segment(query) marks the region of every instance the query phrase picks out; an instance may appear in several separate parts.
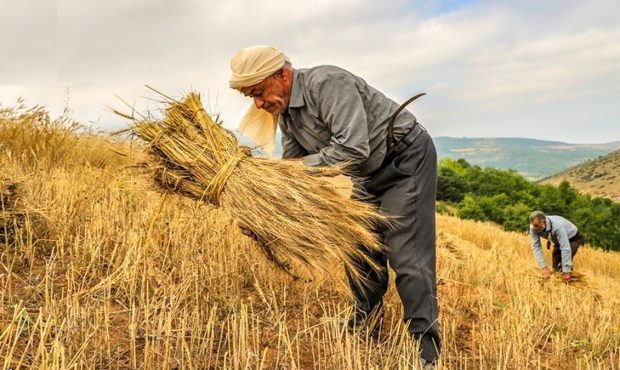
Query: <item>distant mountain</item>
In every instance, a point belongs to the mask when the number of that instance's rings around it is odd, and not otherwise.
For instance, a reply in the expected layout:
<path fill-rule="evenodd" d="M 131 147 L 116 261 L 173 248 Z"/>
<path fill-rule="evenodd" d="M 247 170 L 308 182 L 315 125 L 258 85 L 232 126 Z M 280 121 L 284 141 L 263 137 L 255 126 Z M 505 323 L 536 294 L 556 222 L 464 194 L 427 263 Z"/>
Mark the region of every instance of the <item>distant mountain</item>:
<path fill-rule="evenodd" d="M 620 142 L 600 144 L 570 144 L 561 142 L 519 138 L 466 138 L 438 137 L 434 139 L 437 149 L 439 158 L 463 158 L 473 164 L 504 169 L 513 169 L 530 179 L 538 179 L 546 177 L 583 162 L 609 153 L 620 148 Z"/>
<path fill-rule="evenodd" d="M 568 168 L 609 153 L 620 148 L 620 141 L 602 144 L 572 144 L 554 141 L 520 138 L 471 138 L 435 137 L 434 141 L 438 152 L 439 159 L 448 158 L 458 159 L 463 158 L 472 164 L 505 169 L 513 169 L 529 179 L 536 180 L 555 174 Z M 283 150 L 280 143 L 281 133 L 277 133 L 275 155 L 279 156 Z"/>
<path fill-rule="evenodd" d="M 577 166 L 570 168 L 543 180 L 542 183 L 558 184 L 565 179 L 574 187 L 582 192 L 611 199 L 620 203 L 620 149 L 597 159 L 588 161 Z"/>

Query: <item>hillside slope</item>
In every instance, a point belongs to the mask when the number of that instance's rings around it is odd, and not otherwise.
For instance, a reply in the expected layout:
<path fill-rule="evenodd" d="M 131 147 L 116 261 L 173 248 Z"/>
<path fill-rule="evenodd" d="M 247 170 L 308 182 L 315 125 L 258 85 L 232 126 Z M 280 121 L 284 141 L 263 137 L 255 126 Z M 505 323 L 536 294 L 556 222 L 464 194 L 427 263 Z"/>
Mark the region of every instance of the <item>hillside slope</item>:
<path fill-rule="evenodd" d="M 545 179 L 542 182 L 556 185 L 565 180 L 569 182 L 573 187 L 582 192 L 596 196 L 606 197 L 620 203 L 620 149 L 607 155 L 584 163 Z"/>
<path fill-rule="evenodd" d="M 345 278 L 340 266 L 334 266 L 334 276 L 316 276 L 293 280 L 273 267 L 224 211 L 183 198 L 154 192 L 149 178 L 138 165 L 140 151 L 102 138 L 88 138 L 45 123 L 46 131 L 39 130 L 31 117 L 0 116 L 0 167 L 11 191 L 2 191 L 3 200 L 2 217 L 9 222 L 0 245 L 0 362 L 2 368 L 91 369 L 101 368 L 194 369 L 409 369 L 415 351 L 401 319 L 402 311 L 393 281 L 386 297 L 385 317 L 379 342 L 365 333 L 350 334 L 338 324 L 352 311 L 349 298 L 334 282 Z M 446 369 L 615 368 L 620 360 L 620 255 L 584 247 L 575 259 L 577 281 L 566 286 L 557 275 L 547 282 L 540 279 L 526 235 L 502 232 L 498 226 L 438 216 L 438 292 L 444 349 L 440 365 Z"/>

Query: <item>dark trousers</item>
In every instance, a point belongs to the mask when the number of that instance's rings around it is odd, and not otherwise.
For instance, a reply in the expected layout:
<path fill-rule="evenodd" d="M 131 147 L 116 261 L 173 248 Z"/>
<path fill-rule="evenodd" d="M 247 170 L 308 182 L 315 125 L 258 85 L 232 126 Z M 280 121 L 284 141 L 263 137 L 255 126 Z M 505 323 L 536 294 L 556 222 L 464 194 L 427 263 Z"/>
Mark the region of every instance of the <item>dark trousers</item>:
<path fill-rule="evenodd" d="M 553 268 L 558 271 L 562 271 L 562 263 L 561 251 L 558 244 L 554 243 L 552 254 L 552 258 Z M 571 257 L 573 258 L 577 252 L 580 246 L 584 244 L 584 239 L 580 233 L 578 232 L 573 238 L 569 239 L 571 250 Z"/>
<path fill-rule="evenodd" d="M 437 172 L 437 154 L 431 137 L 424 131 L 404 150 L 392 158 L 388 158 L 381 168 L 363 184 L 366 191 L 372 195 L 383 211 L 395 217 L 395 223 L 381 232 L 387 249 L 385 254 L 371 256 L 386 269 L 383 273 L 376 273 L 368 265 L 360 264 L 360 268 L 364 271 L 370 282 L 367 286 L 351 285 L 357 304 L 358 312 L 368 314 L 381 303 L 388 286 L 387 260 L 396 274 L 396 286 L 404 308 L 404 319 L 408 324 L 409 331 L 415 338 L 420 340 L 421 350 L 421 357 L 428 361 L 434 361 L 440 354 L 440 339 L 438 325 L 438 309 L 436 283 L 436 234 L 435 211 Z"/>

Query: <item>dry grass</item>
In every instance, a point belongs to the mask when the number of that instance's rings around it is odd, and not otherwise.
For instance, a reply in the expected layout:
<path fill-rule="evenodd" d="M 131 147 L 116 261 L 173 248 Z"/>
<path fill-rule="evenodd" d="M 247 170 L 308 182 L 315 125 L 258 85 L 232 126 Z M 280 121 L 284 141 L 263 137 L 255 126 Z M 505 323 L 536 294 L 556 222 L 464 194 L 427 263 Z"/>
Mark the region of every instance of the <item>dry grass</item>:
<path fill-rule="evenodd" d="M 2 153 L 2 161 L 17 161 L 24 166 L 43 171 L 61 166 L 67 167 L 78 166 L 90 166 L 102 168 L 129 164 L 129 154 L 135 158 L 140 153 L 131 153 L 131 148 L 104 136 L 93 133 L 84 126 L 67 117 L 51 118 L 44 108 L 37 106 L 28 109 L 21 101 L 16 107 L 0 107 L 0 149 Z"/>
<path fill-rule="evenodd" d="M 108 149 L 110 144 L 103 139 L 87 149 L 79 137 L 67 143 L 69 155 L 45 167 L 55 153 L 39 151 L 36 160 L 15 155 L 7 159 L 5 137 L 0 129 L 2 175 L 20 181 L 21 204 L 28 214 L 14 242 L 0 245 L 0 368 L 85 369 L 119 368 L 170 369 L 406 369 L 413 349 L 400 318 L 402 310 L 393 285 L 386 297 L 386 315 L 381 342 L 375 342 L 364 333 L 349 335 L 337 323 L 352 309 L 344 295 L 334 287 L 332 279 L 294 280 L 272 267 L 239 232 L 228 215 L 208 205 L 177 196 L 165 196 L 150 190 L 150 179 L 126 166 L 128 159 Z M 442 333 L 445 346 L 440 365 L 452 369 L 620 369 L 620 255 L 585 247 L 575 259 L 578 282 L 565 286 L 558 276 L 543 282 L 533 260 L 527 235 L 502 232 L 498 227 L 438 215 L 438 267 Z M 77 156 L 96 150 L 106 166 L 95 166 Z M 33 141 L 36 134 L 29 130 L 22 132 L 24 142 Z M 342 267 L 334 262 L 332 274 L 342 276 Z"/>

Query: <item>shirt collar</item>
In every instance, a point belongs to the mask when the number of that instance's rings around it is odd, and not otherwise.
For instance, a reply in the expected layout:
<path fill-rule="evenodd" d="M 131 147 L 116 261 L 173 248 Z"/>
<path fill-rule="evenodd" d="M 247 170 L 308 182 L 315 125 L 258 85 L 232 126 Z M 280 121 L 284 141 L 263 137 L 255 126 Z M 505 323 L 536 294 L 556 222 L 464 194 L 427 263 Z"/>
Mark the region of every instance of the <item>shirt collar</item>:
<path fill-rule="evenodd" d="M 295 68 L 293 71 L 293 77 L 291 93 L 288 107 L 289 111 L 292 108 L 299 108 L 304 106 L 304 101 L 299 73 Z"/>

